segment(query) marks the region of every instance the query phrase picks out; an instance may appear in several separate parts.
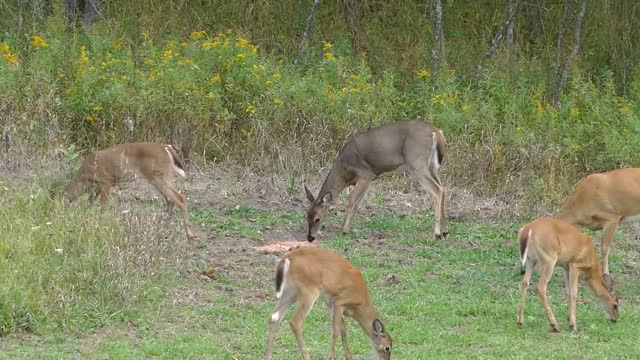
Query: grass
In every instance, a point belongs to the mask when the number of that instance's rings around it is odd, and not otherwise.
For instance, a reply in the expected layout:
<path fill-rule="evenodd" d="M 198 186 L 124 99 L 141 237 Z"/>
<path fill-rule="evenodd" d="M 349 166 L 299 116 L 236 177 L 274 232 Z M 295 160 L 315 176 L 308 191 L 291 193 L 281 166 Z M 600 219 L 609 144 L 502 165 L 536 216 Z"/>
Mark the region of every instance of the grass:
<path fill-rule="evenodd" d="M 451 235 L 443 242 L 432 239 L 432 217 L 429 213 L 407 214 L 381 211 L 367 218 L 358 215 L 351 235 L 336 234 L 343 214 L 329 214 L 326 236 L 320 240 L 320 245 L 343 254 L 362 271 L 386 327 L 394 339 L 394 359 L 450 358 L 545 358 L 633 358 L 640 350 L 636 337 L 636 325 L 640 319 L 638 269 L 624 264 L 636 262 L 631 241 L 619 234 L 610 260 L 622 305 L 618 323 L 609 323 L 594 297 L 585 285 L 580 288 L 578 310 L 578 333 L 570 333 L 567 322 L 561 320 L 561 334 L 552 334 L 540 302 L 531 291 L 528 297 L 524 329 L 517 329 L 515 324 L 520 276 L 515 234 L 521 223 L 471 221 L 463 223 L 451 223 Z M 267 317 L 275 305 L 271 261 L 259 262 L 266 255 L 255 253 L 256 265 L 243 271 L 258 279 L 253 283 L 231 273 L 222 275 L 209 282 L 173 281 L 151 278 L 164 292 L 152 307 L 136 307 L 137 312 L 128 315 L 129 323 L 118 320 L 105 322 L 92 330 L 70 333 L 56 329 L 40 329 L 35 337 L 17 334 L 4 339 L 0 345 L 0 358 L 183 358 L 258 359 L 264 356 Z M 283 230 L 304 221 L 302 214 L 290 211 L 270 211 L 241 204 L 215 210 L 193 209 L 194 223 L 205 224 L 213 234 L 246 237 L 265 233 L 265 229 Z M 304 327 L 306 344 L 314 358 L 327 358 L 330 337 L 330 319 L 319 302 L 308 317 Z M 278 359 L 299 359 L 294 337 L 284 322 L 276 338 L 275 349 Z M 347 320 L 351 346 L 356 359 L 370 359 L 372 354 L 368 340 L 353 321 Z M 567 318 L 567 304 L 563 295 L 561 274 L 558 270 L 550 283 L 550 303 L 558 319 Z M 176 301 L 177 297 L 171 295 L 192 290 L 207 293 L 195 301 Z"/>

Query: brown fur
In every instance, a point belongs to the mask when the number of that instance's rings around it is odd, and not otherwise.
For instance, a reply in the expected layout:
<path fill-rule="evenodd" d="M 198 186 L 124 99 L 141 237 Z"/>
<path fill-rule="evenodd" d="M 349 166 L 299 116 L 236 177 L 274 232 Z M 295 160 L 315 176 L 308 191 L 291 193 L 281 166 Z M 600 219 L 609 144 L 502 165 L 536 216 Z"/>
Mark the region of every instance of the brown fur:
<path fill-rule="evenodd" d="M 445 237 L 448 233 L 445 209 L 445 189 L 439 177 L 439 167 L 432 161 L 435 150 L 440 166 L 444 158 L 445 148 L 445 140 L 442 131 L 433 125 L 420 119 L 389 123 L 355 135 L 344 145 L 337 157 L 316 198 L 305 185 L 305 194 L 311 205 L 307 212 L 308 230 L 307 241 L 314 241 L 330 204 L 337 201 L 338 195 L 347 187 L 353 185 L 344 222 L 341 229 L 344 234 L 350 232 L 352 220 L 371 182 L 383 175 L 401 170 L 409 172 L 432 196 L 435 216 L 434 227 L 435 238 Z"/>
<path fill-rule="evenodd" d="M 157 143 L 130 143 L 112 146 L 89 155 L 79 168 L 75 177 L 64 189 L 64 197 L 71 202 L 84 193 L 89 193 L 91 201 L 99 196 L 102 206 L 106 206 L 107 200 L 112 187 L 129 181 L 139 176 L 143 177 L 163 195 L 171 212 L 173 204 L 177 204 L 182 210 L 185 229 L 188 239 L 193 239 L 185 197 L 176 190 L 174 184 L 174 177 L 175 167 L 183 171 L 183 163 L 172 145 Z"/>
<path fill-rule="evenodd" d="M 333 320 L 332 335 L 331 358 L 335 358 L 335 348 L 338 334 L 341 335 L 346 357 L 350 360 L 351 356 L 346 337 L 346 330 L 343 320 L 343 314 L 356 320 L 371 340 L 380 359 L 390 359 L 390 355 L 392 343 L 391 337 L 384 331 L 384 327 L 378 318 L 376 309 L 371 302 L 366 284 L 360 272 L 345 259 L 334 252 L 318 248 L 307 247 L 292 251 L 284 255 L 277 268 L 277 274 L 281 271 L 284 261 L 290 261 L 289 270 L 283 274 L 284 288 L 278 304 L 274 310 L 269 320 L 269 325 L 267 347 L 267 359 L 272 359 L 273 337 L 280 322 L 284 317 L 288 309 L 293 303 L 297 303 L 296 310 L 290 324 L 301 352 L 304 359 L 309 360 L 309 355 L 304 346 L 302 335 L 302 323 L 316 300 L 320 295 L 324 295 L 326 303 Z M 272 317 L 277 314 L 276 320 Z"/>
<path fill-rule="evenodd" d="M 640 168 L 625 168 L 589 175 L 578 184 L 575 191 L 560 209 L 556 217 L 564 220 L 572 224 L 594 230 L 603 230 L 601 242 L 602 262 L 603 273 L 608 273 L 608 252 L 615 233 L 621 222 L 634 221 L 640 220 L 640 218 L 634 219 L 629 218 L 640 214 Z"/>
<path fill-rule="evenodd" d="M 565 271 L 565 282 L 569 291 L 569 322 L 572 329 L 576 330 L 576 304 L 579 279 L 585 280 L 600 301 L 610 320 L 616 321 L 618 316 L 617 303 L 617 298 L 613 293 L 613 286 L 609 276 L 602 273 L 591 238 L 580 232 L 577 228 L 561 219 L 551 218 L 540 218 L 522 227 L 519 233 L 520 251 L 521 257 L 525 262 L 526 270 L 522 281 L 520 293 L 520 303 L 517 326 L 521 327 L 524 321 L 524 309 L 526 293 L 533 270 L 537 266 L 540 272 L 540 277 L 537 287 L 537 292 L 542 302 L 549 319 L 553 331 L 558 333 L 559 327 L 548 303 L 546 291 L 546 287 L 556 265 L 562 266 Z"/>

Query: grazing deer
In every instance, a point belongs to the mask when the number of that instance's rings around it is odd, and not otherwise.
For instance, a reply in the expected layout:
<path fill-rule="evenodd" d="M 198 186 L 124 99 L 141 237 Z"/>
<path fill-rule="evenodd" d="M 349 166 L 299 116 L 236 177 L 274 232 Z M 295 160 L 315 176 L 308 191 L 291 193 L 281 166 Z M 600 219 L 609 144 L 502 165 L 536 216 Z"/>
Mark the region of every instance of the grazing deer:
<path fill-rule="evenodd" d="M 575 191 L 560 209 L 556 217 L 564 220 L 572 224 L 594 230 L 602 230 L 601 247 L 603 273 L 609 273 L 608 262 L 609 247 L 613 239 L 615 232 L 620 224 L 640 221 L 640 168 L 625 168 L 589 175 L 578 184 Z"/>
<path fill-rule="evenodd" d="M 182 162 L 178 155 L 176 150 L 172 145 L 157 143 L 131 143 L 112 146 L 89 155 L 81 165 L 75 177 L 64 189 L 64 198 L 71 202 L 84 193 L 89 193 L 91 202 L 99 196 L 102 207 L 106 206 L 110 191 L 113 186 L 128 181 L 137 176 L 142 176 L 162 194 L 166 201 L 168 209 L 172 213 L 173 204 L 177 204 L 182 210 L 184 225 L 187 237 L 191 241 L 194 237 L 189 220 L 186 198 L 174 188 L 174 172 L 186 177 Z"/>
<path fill-rule="evenodd" d="M 442 131 L 434 126 L 419 119 L 406 121 L 400 121 L 377 127 L 353 136 L 343 147 L 339 153 L 316 198 L 305 185 L 306 198 L 312 203 L 307 213 L 308 229 L 308 241 L 314 241 L 330 204 L 337 201 L 338 195 L 347 187 L 354 184 L 342 229 L 342 233 L 349 233 L 354 215 L 371 182 L 382 175 L 397 171 L 407 171 L 432 195 L 435 216 L 434 231 L 436 239 L 448 235 L 445 210 L 445 191 L 438 174 L 443 160 L 445 148 L 445 139 Z"/>
<path fill-rule="evenodd" d="M 276 274 L 276 289 L 279 302 L 269 319 L 266 359 L 271 360 L 273 351 L 273 337 L 291 304 L 297 302 L 296 310 L 290 322 L 291 327 L 304 360 L 310 360 L 309 354 L 305 347 L 302 332 L 302 324 L 318 297 L 322 294 L 332 318 L 332 338 L 330 359 L 335 360 L 335 349 L 339 333 L 341 337 L 346 359 L 353 359 L 347 343 L 347 334 L 343 314 L 356 320 L 370 339 L 380 359 L 390 359 L 392 340 L 378 317 L 376 309 L 370 300 L 368 290 L 361 273 L 344 258 L 333 252 L 318 248 L 299 248 L 284 255 L 277 265 Z"/>
<path fill-rule="evenodd" d="M 559 332 L 559 326 L 549 305 L 547 297 L 547 285 L 557 264 L 564 268 L 565 281 L 569 290 L 569 322 L 572 329 L 576 332 L 576 305 L 579 282 L 580 278 L 587 282 L 605 310 L 609 319 L 615 322 L 618 317 L 618 299 L 614 293 L 612 280 L 609 274 L 603 274 L 599 264 L 591 238 L 581 232 L 571 224 L 562 220 L 554 218 L 540 218 L 521 228 L 519 232 L 520 252 L 521 261 L 526 270 L 521 284 L 519 313 L 517 322 L 518 327 L 522 327 L 524 320 L 524 310 L 526 293 L 533 270 L 537 266 L 540 272 L 540 277 L 537 286 L 537 293 L 547 314 L 553 332 Z"/>

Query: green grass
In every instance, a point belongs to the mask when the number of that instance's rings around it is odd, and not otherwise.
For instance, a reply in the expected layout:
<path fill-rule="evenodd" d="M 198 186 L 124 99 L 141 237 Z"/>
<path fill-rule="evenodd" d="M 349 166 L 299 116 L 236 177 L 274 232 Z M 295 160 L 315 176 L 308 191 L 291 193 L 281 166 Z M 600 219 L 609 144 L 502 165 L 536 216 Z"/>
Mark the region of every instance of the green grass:
<path fill-rule="evenodd" d="M 362 215 L 356 218 L 353 234 L 341 235 L 328 233 L 320 241 L 321 246 L 338 251 L 362 271 L 385 326 L 394 339 L 394 359 L 453 358 L 545 358 L 633 358 L 640 350 L 636 337 L 640 317 L 638 269 L 624 265 L 634 245 L 622 236 L 616 238 L 617 247 L 609 257 L 622 302 L 618 324 L 608 323 L 594 296 L 585 285 L 580 288 L 578 308 L 578 333 L 571 332 L 566 321 L 567 305 L 562 290 L 562 276 L 558 270 L 549 284 L 551 305 L 561 324 L 561 334 L 551 334 L 546 316 L 537 297 L 530 291 L 527 301 L 525 327 L 519 330 L 515 325 L 520 275 L 515 233 L 521 224 L 480 222 L 451 223 L 451 236 L 441 241 L 432 239 L 432 216 L 428 213 L 409 215 L 393 212 L 382 212 L 365 219 Z M 58 329 L 42 329 L 35 338 L 16 335 L 3 340 L 0 350 L 8 358 L 161 358 L 259 359 L 264 355 L 267 317 L 275 305 L 271 266 L 258 265 L 245 270 L 260 278 L 253 288 L 241 279 L 226 275 L 204 283 L 172 282 L 171 286 L 176 289 L 198 288 L 213 294 L 205 303 L 163 301 L 161 293 L 156 306 L 138 308 L 129 318 L 134 323 L 131 328 L 119 320 L 106 322 L 92 331 L 81 331 L 72 335 Z M 194 217 L 218 235 L 232 221 L 244 224 L 233 232 L 233 236 L 248 236 L 267 226 L 277 229 L 298 226 L 303 219 L 302 215 L 288 211 L 276 212 L 241 205 L 217 210 L 194 209 Z M 306 320 L 304 330 L 306 344 L 314 358 L 327 358 L 330 338 L 330 319 L 319 301 Z M 299 359 L 299 354 L 289 327 L 284 322 L 276 336 L 275 351 L 278 359 Z M 369 359 L 373 354 L 368 341 L 353 320 L 347 320 L 350 343 L 356 359 Z M 329 214 L 328 229 L 337 229 L 343 214 Z M 217 291 L 222 286 L 233 288 L 231 292 Z M 247 293 L 259 293 L 267 296 L 252 298 Z M 166 280 L 154 279 L 162 286 L 168 286 Z M 386 281 L 393 275 L 399 282 Z M 61 316 L 79 316 L 63 312 Z M 255 253 L 256 258 L 267 255 Z"/>

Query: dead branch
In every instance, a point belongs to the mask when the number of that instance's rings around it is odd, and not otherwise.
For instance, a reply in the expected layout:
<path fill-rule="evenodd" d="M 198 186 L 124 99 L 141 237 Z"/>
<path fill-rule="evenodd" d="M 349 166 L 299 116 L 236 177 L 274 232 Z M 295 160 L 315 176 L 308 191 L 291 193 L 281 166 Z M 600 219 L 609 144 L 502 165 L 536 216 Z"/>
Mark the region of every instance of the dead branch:
<path fill-rule="evenodd" d="M 513 23 L 517 14 L 518 4 L 519 6 L 519 0 L 509 0 L 507 7 L 507 14 L 504 21 L 499 29 L 496 33 L 492 40 L 492 45 L 489 49 L 484 55 L 482 59 L 478 65 L 478 70 L 482 70 L 485 61 L 493 56 L 497 51 L 498 47 L 505 37 L 507 37 L 510 28 L 513 29 Z"/>

